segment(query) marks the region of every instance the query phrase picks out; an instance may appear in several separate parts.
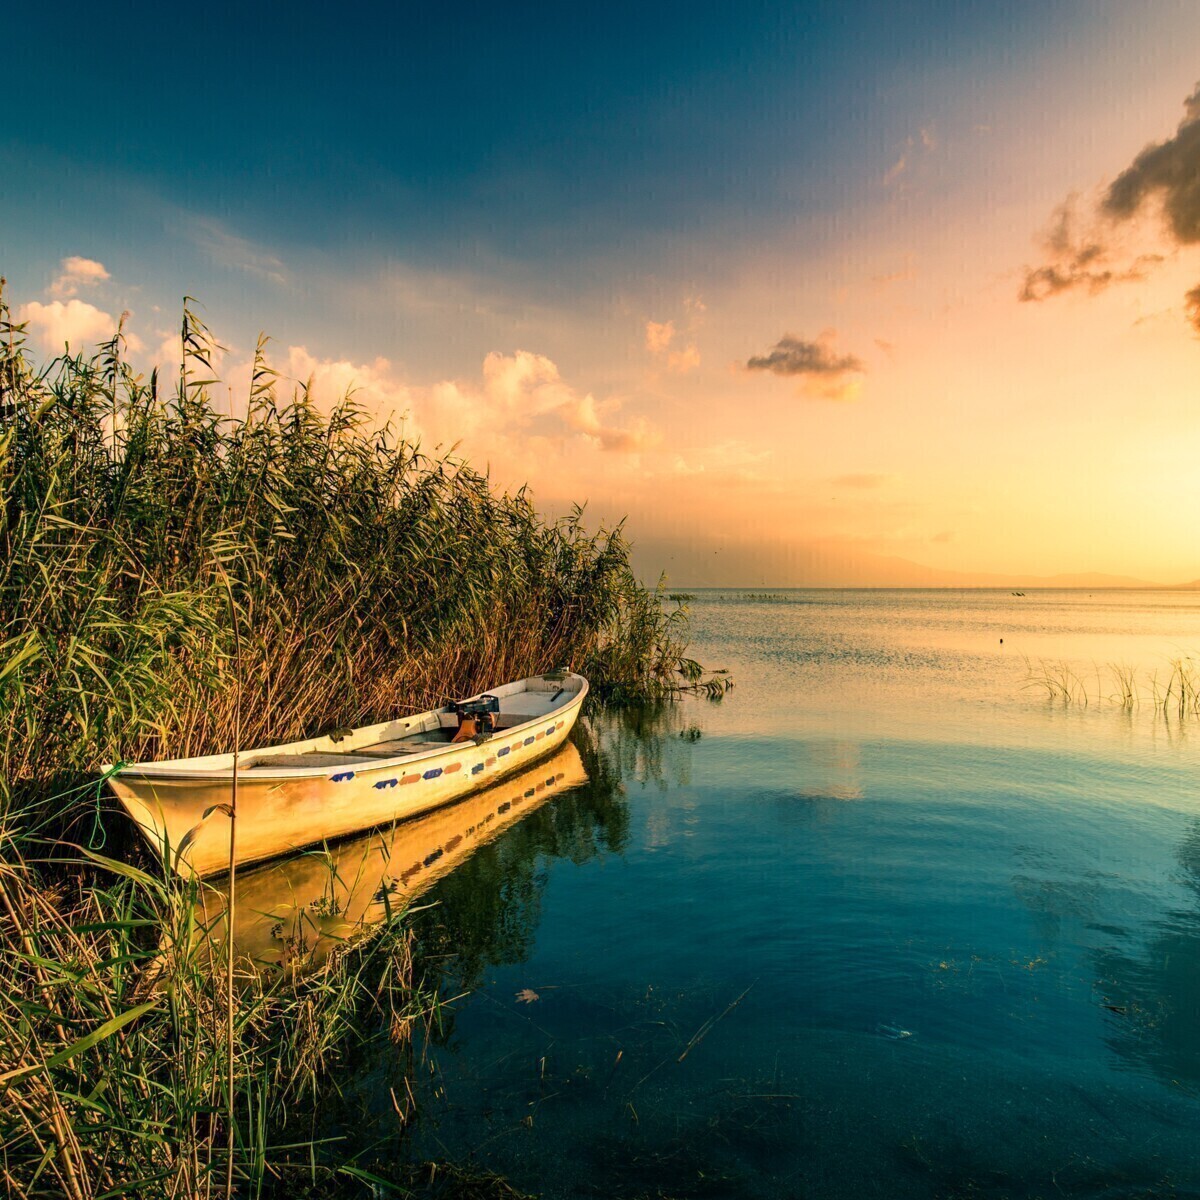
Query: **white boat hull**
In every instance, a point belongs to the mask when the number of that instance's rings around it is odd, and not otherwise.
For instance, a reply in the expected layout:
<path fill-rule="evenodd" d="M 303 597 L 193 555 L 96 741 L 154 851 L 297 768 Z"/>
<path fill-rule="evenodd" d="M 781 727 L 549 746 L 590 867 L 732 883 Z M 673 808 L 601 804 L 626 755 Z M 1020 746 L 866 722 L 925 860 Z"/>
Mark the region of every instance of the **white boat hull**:
<path fill-rule="evenodd" d="M 337 735 L 238 754 L 235 849 L 237 866 L 258 862 L 376 826 L 413 817 L 463 797 L 553 752 L 567 740 L 587 692 L 587 681 L 569 673 L 564 677 L 533 677 L 481 693 L 499 698 L 502 728 L 485 741 L 447 742 L 421 741 L 421 737 L 441 737 L 456 724 L 453 706 Z M 110 785 L 152 846 L 165 856 L 177 873 L 204 877 L 229 869 L 234 761 L 231 755 L 128 765 L 109 778 Z"/>

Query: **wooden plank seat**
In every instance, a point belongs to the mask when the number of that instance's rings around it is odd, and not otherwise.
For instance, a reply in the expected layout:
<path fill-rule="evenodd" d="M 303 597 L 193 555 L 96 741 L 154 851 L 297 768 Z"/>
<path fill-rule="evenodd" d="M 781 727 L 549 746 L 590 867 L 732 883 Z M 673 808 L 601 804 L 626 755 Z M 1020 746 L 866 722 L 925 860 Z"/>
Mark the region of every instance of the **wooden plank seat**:
<path fill-rule="evenodd" d="M 552 693 L 527 692 L 520 695 L 516 702 L 502 703 L 500 714 L 503 720 L 520 722 L 536 718 L 547 714 L 555 708 Z"/>
<path fill-rule="evenodd" d="M 387 759 L 405 754 L 411 754 L 434 748 L 444 748 L 449 742 L 449 738 L 435 738 L 419 739 L 410 738 L 375 744 L 348 753 L 349 755 L 367 758 Z"/>
<path fill-rule="evenodd" d="M 325 752 L 301 752 L 261 757 L 257 757 L 243 769 L 249 771 L 259 768 L 270 769 L 308 767 L 320 768 L 353 767 L 355 763 L 362 761 L 352 754 Z"/>
<path fill-rule="evenodd" d="M 333 768 L 343 767 L 350 768 L 375 760 L 384 760 L 417 753 L 434 748 L 445 748 L 447 740 L 406 740 L 393 743 L 382 743 L 360 750 L 341 752 L 303 752 L 256 758 L 243 769 L 250 770 L 257 768 L 274 769 L 302 767 Z"/>

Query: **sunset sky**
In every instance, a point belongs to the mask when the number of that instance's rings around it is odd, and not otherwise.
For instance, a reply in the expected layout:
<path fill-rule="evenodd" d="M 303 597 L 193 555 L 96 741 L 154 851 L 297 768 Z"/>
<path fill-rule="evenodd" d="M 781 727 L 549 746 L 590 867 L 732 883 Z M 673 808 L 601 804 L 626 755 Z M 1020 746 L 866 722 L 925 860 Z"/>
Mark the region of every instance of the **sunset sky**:
<path fill-rule="evenodd" d="M 947 582 L 888 562 L 896 557 L 940 571 L 1011 578 L 1098 571 L 1168 583 L 1200 578 L 1200 290 L 1200 174 L 1200 15 L 1194 2 L 952 3 L 393 6 L 41 6 L 8 19 L 0 167 L 0 273 L 38 351 L 88 347 L 126 310 L 138 365 L 174 361 L 181 296 L 193 295 L 228 352 L 221 366 L 237 408 L 257 332 L 271 333 L 273 364 L 328 403 L 346 387 L 430 448 L 450 445 L 506 487 L 528 481 L 544 509 L 586 500 L 596 522 L 627 514 L 643 572 L 681 585 Z"/>

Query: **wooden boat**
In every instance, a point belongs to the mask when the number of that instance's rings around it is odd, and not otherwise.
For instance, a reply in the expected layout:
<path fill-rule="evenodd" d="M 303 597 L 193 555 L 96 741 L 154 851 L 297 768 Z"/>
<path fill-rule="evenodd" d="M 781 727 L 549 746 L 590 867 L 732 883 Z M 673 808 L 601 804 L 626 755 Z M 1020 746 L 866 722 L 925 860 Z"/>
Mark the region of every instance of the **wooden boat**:
<path fill-rule="evenodd" d="M 435 710 L 355 730 L 241 753 L 237 757 L 236 864 L 242 866 L 425 812 L 455 800 L 528 765 L 562 745 L 576 721 L 589 684 L 582 676 L 563 671 L 516 681 Z M 181 874 L 205 876 L 228 870 L 231 824 L 228 817 L 234 769 L 233 753 L 196 758 L 130 764 L 109 777 L 110 785 L 152 846 Z"/>
<path fill-rule="evenodd" d="M 410 903 L 482 847 L 553 798 L 588 781 L 578 749 L 568 742 L 548 757 L 469 796 L 425 814 L 324 847 L 258 866 L 236 876 L 237 901 L 233 929 L 236 956 L 256 966 L 306 970 L 319 966 L 333 948 L 364 933 Z M 218 942 L 223 939 L 228 897 L 227 877 L 204 887 L 199 905 L 201 921 Z"/>

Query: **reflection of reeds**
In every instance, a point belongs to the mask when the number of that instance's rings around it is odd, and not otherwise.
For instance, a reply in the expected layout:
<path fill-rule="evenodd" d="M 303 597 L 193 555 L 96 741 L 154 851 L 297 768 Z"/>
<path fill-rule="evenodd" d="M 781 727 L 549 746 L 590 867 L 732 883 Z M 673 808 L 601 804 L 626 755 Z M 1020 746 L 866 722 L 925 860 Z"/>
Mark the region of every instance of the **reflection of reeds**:
<path fill-rule="evenodd" d="M 684 682 L 676 690 L 700 694 L 714 700 L 720 700 L 733 686 L 733 679 L 725 668 L 708 671 L 697 661 L 683 656 L 679 661 L 678 670 Z"/>
<path fill-rule="evenodd" d="M 1170 660 L 1166 683 L 1161 680 L 1157 671 L 1140 678 L 1135 668 L 1127 663 L 1109 663 L 1104 666 L 1094 665 L 1095 691 L 1091 693 L 1086 678 L 1068 660 L 1025 660 L 1026 672 L 1022 687 L 1043 690 L 1048 701 L 1068 705 L 1086 706 L 1093 700 L 1115 703 L 1125 710 L 1134 710 L 1146 699 L 1163 715 L 1181 718 L 1200 715 L 1200 672 L 1190 655 Z M 1110 683 L 1106 689 L 1105 676 Z"/>

